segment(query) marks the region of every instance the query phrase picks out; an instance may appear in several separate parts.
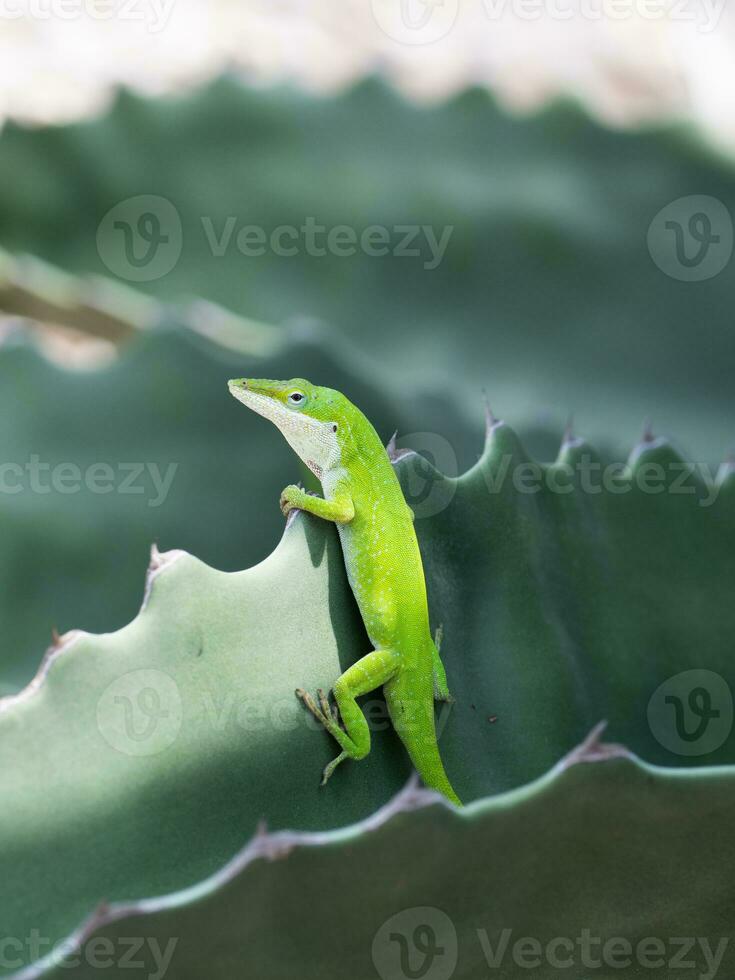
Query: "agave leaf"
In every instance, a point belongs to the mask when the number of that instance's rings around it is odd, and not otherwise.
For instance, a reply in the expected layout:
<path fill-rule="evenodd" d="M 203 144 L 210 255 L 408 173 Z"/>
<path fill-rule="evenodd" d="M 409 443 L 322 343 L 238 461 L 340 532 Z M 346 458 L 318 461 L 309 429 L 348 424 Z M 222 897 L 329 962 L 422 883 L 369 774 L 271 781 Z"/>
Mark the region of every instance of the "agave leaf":
<path fill-rule="evenodd" d="M 431 967 L 430 976 L 467 978 L 496 974 L 514 980 L 528 976 L 531 967 L 550 976 L 560 969 L 572 977 L 618 976 L 623 968 L 638 976 L 684 960 L 702 976 L 729 975 L 735 962 L 731 941 L 732 878 L 722 857 L 732 851 L 728 817 L 735 802 L 734 770 L 672 772 L 640 764 L 619 747 L 599 754 L 588 746 L 530 786 L 457 811 L 410 787 L 364 823 L 322 834 L 261 832 L 215 876 L 185 891 L 143 901 L 100 907 L 75 934 L 34 968 L 19 974 L 17 980 L 38 978 L 97 977 L 101 965 L 120 969 L 134 944 L 136 963 L 151 976 L 169 975 L 188 980 L 233 976 L 335 978 L 348 976 L 403 980 Z M 660 856 L 687 853 L 686 865 Z"/>
<path fill-rule="evenodd" d="M 262 817 L 274 828 L 329 829 L 367 816 L 394 793 L 409 773 L 405 755 L 389 728 L 379 697 L 367 699 L 375 746 L 367 761 L 342 766 L 324 790 L 318 786 L 321 769 L 336 751 L 329 736 L 311 726 L 293 697 L 294 686 L 324 687 L 369 647 L 345 580 L 335 529 L 302 514 L 291 524 L 267 561 L 246 572 L 221 573 L 186 555 L 171 556 L 149 583 L 147 604 L 139 617 L 117 634 L 73 637 L 47 665 L 45 681 L 0 711 L 0 768 L 3 774 L 4 932 L 15 937 L 42 923 L 44 935 L 60 940 L 102 899 L 113 901 L 174 891 L 215 872 L 246 840 Z M 478 465 L 457 479 L 445 478 L 412 453 L 396 464 L 417 518 L 434 623 L 444 625 L 443 655 L 456 704 L 437 713 L 441 748 L 452 781 L 466 802 L 523 785 L 543 775 L 601 719 L 609 719 L 610 736 L 654 764 L 691 767 L 733 763 L 732 694 L 735 685 L 731 648 L 735 611 L 728 599 L 735 521 L 730 494 L 703 508 L 707 487 L 695 487 L 695 494 L 643 492 L 639 477 L 648 463 L 665 467 L 679 460 L 661 441 L 643 443 L 620 479 L 628 491 L 589 493 L 580 479 L 570 493 L 551 492 L 548 475 L 562 479 L 561 464 L 590 454 L 581 440 L 565 448 L 560 462 L 544 469 L 529 460 L 512 429 L 496 421 Z M 679 734 L 674 698 L 685 710 L 692 691 L 703 688 L 710 701 L 704 732 L 697 735 L 696 700 Z M 520 491 L 517 472 L 542 476 L 539 492 Z"/>

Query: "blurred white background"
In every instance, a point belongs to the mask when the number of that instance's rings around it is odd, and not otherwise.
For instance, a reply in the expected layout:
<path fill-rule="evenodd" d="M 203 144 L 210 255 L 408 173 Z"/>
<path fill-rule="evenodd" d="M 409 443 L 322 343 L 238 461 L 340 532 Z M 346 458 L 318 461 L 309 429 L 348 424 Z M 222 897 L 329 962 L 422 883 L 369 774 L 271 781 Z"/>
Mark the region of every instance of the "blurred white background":
<path fill-rule="evenodd" d="M 441 99 L 472 82 L 488 86 L 506 106 L 527 111 L 560 93 L 574 96 L 609 123 L 625 126 L 658 119 L 692 119 L 716 142 L 735 149 L 735 18 L 726 0 L 338 0 L 74 0 L 0 0 L 0 121 L 9 118 L 30 122 L 64 121 L 102 110 L 120 83 L 148 93 L 160 93 L 198 84 L 227 68 L 254 83 L 292 81 L 315 90 L 334 90 L 370 73 L 380 72 L 414 99 Z"/>

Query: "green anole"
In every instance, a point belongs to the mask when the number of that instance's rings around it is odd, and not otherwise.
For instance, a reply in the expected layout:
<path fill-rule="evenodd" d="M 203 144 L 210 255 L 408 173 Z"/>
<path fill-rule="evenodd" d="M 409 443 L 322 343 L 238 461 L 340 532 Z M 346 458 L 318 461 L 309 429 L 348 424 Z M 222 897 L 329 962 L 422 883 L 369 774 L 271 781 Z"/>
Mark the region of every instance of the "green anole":
<path fill-rule="evenodd" d="M 321 689 L 316 699 L 300 688 L 295 694 L 339 744 L 341 752 L 324 770 L 322 784 L 326 783 L 338 765 L 346 759 L 362 759 L 370 752 L 371 739 L 367 720 L 355 699 L 382 686 L 392 723 L 424 783 L 460 805 L 444 769 L 437 745 L 433 700 L 452 701 L 439 651 L 441 629 L 431 639 L 424 573 L 413 520 L 387 452 L 370 421 L 342 393 L 298 379 L 287 381 L 241 379 L 228 382 L 235 398 L 276 425 L 293 449 L 322 483 L 323 499 L 293 484 L 284 488 L 279 502 L 284 515 L 297 508 L 335 523 L 340 537 L 347 575 L 374 649 L 345 671 L 332 686 L 338 715 Z"/>

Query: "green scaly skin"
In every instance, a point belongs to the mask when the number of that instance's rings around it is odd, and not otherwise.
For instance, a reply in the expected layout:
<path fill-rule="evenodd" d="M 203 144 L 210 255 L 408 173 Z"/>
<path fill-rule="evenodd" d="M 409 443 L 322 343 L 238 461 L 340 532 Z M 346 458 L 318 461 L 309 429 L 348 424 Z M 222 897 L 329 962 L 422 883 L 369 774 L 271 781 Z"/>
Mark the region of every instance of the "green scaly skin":
<path fill-rule="evenodd" d="M 452 701 L 438 649 L 440 630 L 435 641 L 431 637 L 424 573 L 411 513 L 383 444 L 368 419 L 340 392 L 298 379 L 287 381 L 241 379 L 228 382 L 230 391 L 240 402 L 274 422 L 292 447 L 323 484 L 323 500 L 292 484 L 283 490 L 280 503 L 284 515 L 297 508 L 336 523 L 339 532 L 347 574 L 374 649 L 341 675 L 333 686 L 338 716 L 321 690 L 317 692 L 317 700 L 299 688 L 295 693 L 338 742 L 342 752 L 324 769 L 323 784 L 344 759 L 363 759 L 370 751 L 370 730 L 356 699 L 382 686 L 391 720 L 423 782 L 460 806 L 460 802 L 447 777 L 439 753 L 434 720 L 434 700 Z"/>

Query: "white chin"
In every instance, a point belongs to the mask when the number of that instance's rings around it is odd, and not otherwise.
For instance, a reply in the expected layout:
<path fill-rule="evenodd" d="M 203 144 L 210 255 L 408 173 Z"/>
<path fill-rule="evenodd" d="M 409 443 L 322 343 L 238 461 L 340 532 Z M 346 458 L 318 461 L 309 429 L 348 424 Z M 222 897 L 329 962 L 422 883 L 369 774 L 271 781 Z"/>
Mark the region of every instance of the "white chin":
<path fill-rule="evenodd" d="M 274 399 L 253 391 L 236 387 L 230 387 L 230 391 L 236 399 L 258 414 L 273 422 L 298 456 L 302 459 L 311 471 L 321 480 L 323 475 L 323 467 L 313 457 L 319 455 L 324 434 L 323 425 L 306 416 L 295 414 Z"/>
<path fill-rule="evenodd" d="M 272 421 L 276 422 L 280 413 L 281 415 L 285 412 L 273 399 L 259 393 L 255 392 L 235 386 L 230 386 L 229 390 L 234 397 L 240 402 L 258 414 Z"/>

